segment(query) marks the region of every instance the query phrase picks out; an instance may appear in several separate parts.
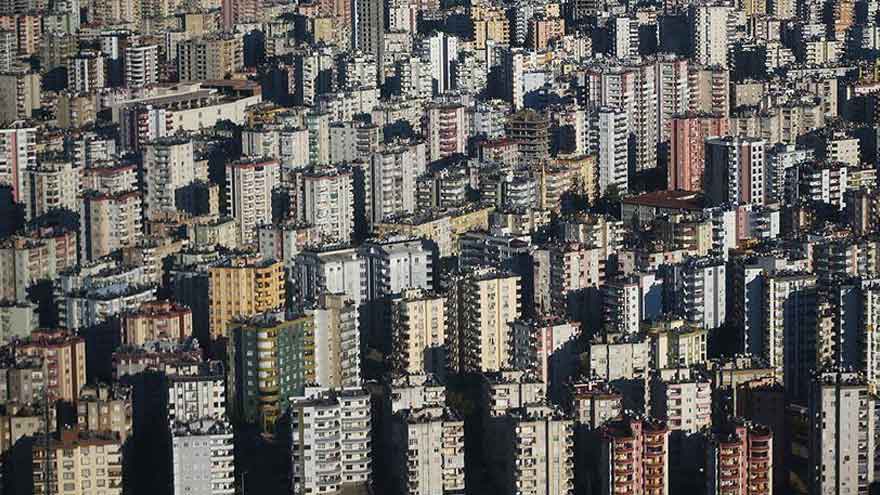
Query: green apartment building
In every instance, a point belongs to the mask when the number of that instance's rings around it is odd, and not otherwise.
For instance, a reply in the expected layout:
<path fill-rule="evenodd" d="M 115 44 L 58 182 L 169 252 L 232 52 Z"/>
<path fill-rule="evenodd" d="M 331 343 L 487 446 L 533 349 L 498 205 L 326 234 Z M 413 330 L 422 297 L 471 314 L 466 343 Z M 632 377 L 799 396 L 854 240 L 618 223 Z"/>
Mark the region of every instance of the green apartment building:
<path fill-rule="evenodd" d="M 286 317 L 283 312 L 267 312 L 248 318 L 234 321 L 230 326 L 228 346 L 229 372 L 229 409 L 236 421 L 259 425 L 265 433 L 273 433 L 276 420 L 287 408 L 290 398 L 301 395 L 306 384 L 313 383 L 315 378 L 314 325 L 312 316 Z"/>

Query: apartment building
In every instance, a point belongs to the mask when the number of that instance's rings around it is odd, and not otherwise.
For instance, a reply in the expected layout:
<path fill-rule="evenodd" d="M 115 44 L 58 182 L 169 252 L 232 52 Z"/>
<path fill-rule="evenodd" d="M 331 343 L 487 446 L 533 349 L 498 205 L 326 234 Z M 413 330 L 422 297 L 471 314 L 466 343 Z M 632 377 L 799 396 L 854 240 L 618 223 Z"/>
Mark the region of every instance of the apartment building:
<path fill-rule="evenodd" d="M 296 190 L 297 219 L 313 226 L 320 232 L 321 238 L 329 242 L 335 242 L 346 244 L 350 242 L 355 229 L 354 200 L 354 174 L 351 168 L 344 166 L 328 167 L 312 167 L 298 174 L 298 184 Z"/>
<path fill-rule="evenodd" d="M 190 39 L 177 44 L 177 66 L 179 81 L 221 80 L 241 70 L 244 66 L 243 45 L 243 38 L 239 35 L 226 33 L 201 36 Z"/>
<path fill-rule="evenodd" d="M 634 135 L 635 147 L 633 155 L 635 172 L 656 167 L 658 134 L 658 85 L 654 63 L 645 61 L 641 62 L 630 62 L 615 62 L 600 66 L 588 67 L 586 74 L 587 100 L 597 106 L 613 108 L 625 115 L 628 133 Z"/>
<path fill-rule="evenodd" d="M 416 495 L 440 494 L 444 495 L 465 493 L 464 420 L 449 409 L 438 407 L 406 409 L 394 415 L 392 428 L 393 462 L 394 469 L 393 482 L 397 486 L 398 493 Z"/>
<path fill-rule="evenodd" d="M 432 162 L 449 156 L 466 153 L 466 145 L 468 134 L 468 129 L 466 124 L 465 107 L 459 104 L 457 105 L 432 105 L 427 110 L 427 124 L 428 154 L 427 158 Z"/>
<path fill-rule="evenodd" d="M 449 325 L 447 339 L 451 343 L 449 354 L 450 366 L 462 372 L 499 371 L 510 366 L 513 355 L 513 333 L 509 324 L 522 316 L 520 276 L 484 267 L 459 276 L 447 293 L 446 298 Z"/>
<path fill-rule="evenodd" d="M 580 381 L 571 384 L 570 397 L 570 408 L 578 425 L 585 425 L 590 431 L 603 427 L 609 422 L 618 418 L 623 411 L 623 400 L 620 392 L 613 388 L 608 382 L 599 380 L 590 380 L 586 381 Z"/>
<path fill-rule="evenodd" d="M 77 428 L 62 430 L 45 441 L 37 440 L 32 447 L 33 486 L 34 494 L 45 495 L 64 492 L 84 493 L 93 489 L 102 491 L 108 495 L 121 495 L 123 491 L 123 467 L 122 442 L 116 435 L 81 431 Z"/>
<path fill-rule="evenodd" d="M 683 320 L 675 319 L 659 321 L 647 326 L 646 330 L 651 342 L 652 368 L 657 370 L 676 367 L 688 368 L 695 365 L 702 365 L 707 363 L 708 330 L 704 327 L 687 323 Z"/>
<path fill-rule="evenodd" d="M 370 445 L 371 416 L 370 395 L 359 387 L 334 391 L 323 389 L 307 390 L 306 395 L 292 399 L 290 408 L 292 437 L 291 444 L 292 490 L 293 495 L 305 495 L 311 493 L 342 494 L 351 490 L 364 489 L 370 481 L 373 461 Z"/>
<path fill-rule="evenodd" d="M 709 329 L 719 328 L 726 320 L 727 282 L 726 265 L 723 260 L 712 258 L 689 258 L 686 262 L 672 266 L 664 282 L 665 287 L 670 296 L 671 306 L 682 314 L 686 320 L 696 325 Z"/>
<path fill-rule="evenodd" d="M 43 374 L 47 378 L 47 392 L 50 398 L 57 400 L 64 400 L 70 402 L 75 402 L 79 396 L 80 390 L 86 383 L 86 344 L 85 339 L 64 330 L 57 331 L 38 331 L 32 332 L 30 337 L 18 345 L 17 354 L 23 356 L 37 358 L 42 360 Z"/>
<path fill-rule="evenodd" d="M 159 45 L 132 45 L 125 48 L 124 57 L 124 76 L 125 86 L 129 88 L 139 88 L 157 84 L 159 81 Z"/>
<path fill-rule="evenodd" d="M 26 170 L 36 167 L 37 163 L 36 138 L 36 128 L 22 127 L 0 129 L 0 183 L 12 186 L 13 199 L 17 201 L 24 201 L 26 186 Z"/>
<path fill-rule="evenodd" d="M 670 155 L 668 165 L 668 175 L 667 188 L 671 190 L 702 191 L 704 184 L 703 178 L 705 166 L 705 139 L 724 136 L 728 134 L 728 120 L 726 116 L 718 114 L 684 113 L 671 117 L 670 122 Z"/>
<path fill-rule="evenodd" d="M 366 180 L 367 194 L 367 217 L 371 224 L 379 223 L 392 216 L 414 213 L 416 204 L 416 179 L 426 171 L 427 155 L 427 148 L 424 142 L 407 144 L 400 143 L 386 147 L 370 157 Z"/>
<path fill-rule="evenodd" d="M 697 372 L 686 368 L 662 370 L 651 379 L 651 408 L 652 416 L 665 421 L 670 431 L 683 432 L 687 434 L 693 434 L 708 426 L 711 426 L 712 399 L 711 382 Z"/>
<path fill-rule="evenodd" d="M 273 159 L 252 158 L 228 163 L 226 169 L 227 212 L 237 221 L 239 233 L 239 243 L 243 245 L 256 243 L 257 235 L 256 228 L 260 225 L 272 222 L 272 198 L 273 190 L 280 184 L 280 166 L 278 161 Z"/>
<path fill-rule="evenodd" d="M 560 411 L 546 405 L 530 405 L 521 408 L 511 409 L 503 416 L 497 418 L 490 429 L 483 434 L 492 436 L 492 446 L 489 455 L 489 471 L 502 491 L 506 493 L 528 492 L 537 495 L 574 494 L 574 421 L 563 416 Z"/>
<path fill-rule="evenodd" d="M 709 201 L 716 205 L 725 203 L 765 205 L 765 159 L 764 150 L 766 143 L 763 139 L 753 138 L 725 137 L 708 139 L 705 143 L 705 171 L 703 180 L 704 190 Z"/>
<path fill-rule="evenodd" d="M 167 393 L 167 415 L 169 424 L 181 423 L 185 424 L 205 418 L 221 419 L 226 416 L 227 398 L 223 363 L 219 361 L 210 361 L 176 364 L 172 361 L 163 367 L 166 375 Z"/>
<path fill-rule="evenodd" d="M 602 438 L 600 467 L 601 479 L 598 493 L 605 495 L 620 493 L 651 493 L 663 495 L 669 494 L 669 430 L 663 422 L 651 419 L 626 416 L 605 425 L 601 430 Z"/>
<path fill-rule="evenodd" d="M 32 219 L 57 209 L 65 209 L 75 213 L 79 210 L 79 197 L 81 193 L 82 170 L 69 161 L 65 160 L 49 160 L 44 158 L 39 164 L 26 170 L 26 189 L 21 200 L 25 206 L 26 218 Z"/>
<path fill-rule="evenodd" d="M 706 453 L 706 493 L 714 495 L 728 494 L 732 495 L 765 494 L 773 493 L 773 432 L 765 426 L 743 422 L 733 422 L 714 429 L 709 435 Z"/>
<path fill-rule="evenodd" d="M 764 284 L 764 313 L 765 317 L 763 339 L 764 358 L 771 367 L 775 368 L 787 391 L 799 397 L 805 397 L 810 369 L 816 365 L 815 339 L 810 338 L 815 331 L 817 318 L 817 299 L 816 276 L 804 273 L 787 273 L 783 272 L 766 276 Z"/>
<path fill-rule="evenodd" d="M 196 174 L 196 165 L 194 159 L 193 143 L 190 139 L 179 137 L 166 137 L 149 142 L 144 146 L 143 169 L 145 188 L 145 203 L 144 213 L 149 220 L 168 213 L 174 213 L 178 211 L 176 199 L 178 190 L 189 185 L 198 178 Z"/>
<path fill-rule="evenodd" d="M 811 383 L 808 401 L 809 425 L 809 473 L 807 483 L 810 494 L 869 493 L 869 487 L 876 479 L 874 459 L 877 447 L 876 432 L 877 424 L 876 397 L 869 392 L 867 382 L 862 374 L 834 369 L 828 369 L 817 373 Z"/>
<path fill-rule="evenodd" d="M 81 431 L 102 432 L 107 432 L 117 435 L 123 443 L 132 434 L 132 388 L 127 385 L 116 383 L 110 385 L 102 383 L 86 385 L 81 388 L 76 404 L 77 416 L 77 425 Z"/>
<path fill-rule="evenodd" d="M 59 230 L 33 231 L 23 236 L 14 236 L 0 243 L 0 299 L 19 302 L 27 302 L 27 289 L 38 280 L 53 278 L 67 268 L 74 266 L 78 262 L 76 249 L 77 237 L 75 232 Z"/>
<path fill-rule="evenodd" d="M 358 308 L 346 296 L 338 294 L 323 294 L 314 308 L 306 311 L 314 320 L 314 338 L 315 384 L 321 387 L 338 389 L 361 386 L 361 358 L 362 346 Z"/>
<path fill-rule="evenodd" d="M 420 289 L 408 289 L 391 301 L 391 356 L 393 370 L 402 373 L 442 373 L 445 365 L 445 347 L 448 343 L 446 336 L 446 298 Z"/>
<path fill-rule="evenodd" d="M 129 191 L 109 194 L 92 191 L 83 194 L 80 210 L 80 236 L 82 248 L 82 259 L 90 261 L 98 259 L 122 248 L 136 246 L 143 236 L 142 210 L 143 206 L 143 198 L 141 192 Z"/>
<path fill-rule="evenodd" d="M 98 91 L 105 87 L 105 76 L 106 72 L 104 55 L 99 52 L 84 50 L 72 58 L 68 66 L 68 90 L 77 93 L 86 93 Z"/>
<path fill-rule="evenodd" d="M 150 342 L 162 341 L 179 342 L 191 336 L 193 332 L 192 311 L 187 307 L 178 305 L 172 302 L 158 301 L 153 301 L 142 304 L 134 311 L 122 316 L 122 340 L 126 345 L 141 346 Z"/>
<path fill-rule="evenodd" d="M 234 322 L 229 330 L 228 355 L 228 377 L 230 414 L 241 421 L 258 425 L 263 432 L 272 433 L 279 417 L 286 411 L 292 397 L 302 396 L 306 385 L 315 383 L 315 322 L 312 316 L 289 318 L 282 313 L 266 312 Z"/>
<path fill-rule="evenodd" d="M 209 329 L 211 337 L 226 336 L 229 323 L 236 317 L 245 317 L 281 307 L 284 301 L 285 288 L 283 263 L 275 261 L 263 261 L 254 257 L 243 256 L 229 259 L 208 268 L 209 278 L 208 283 Z"/>
<path fill-rule="evenodd" d="M 171 455 L 173 495 L 199 494 L 210 495 L 233 495 L 236 489 L 235 480 L 233 428 L 225 419 L 211 418 L 204 418 L 184 423 L 176 422 L 171 425 Z"/>

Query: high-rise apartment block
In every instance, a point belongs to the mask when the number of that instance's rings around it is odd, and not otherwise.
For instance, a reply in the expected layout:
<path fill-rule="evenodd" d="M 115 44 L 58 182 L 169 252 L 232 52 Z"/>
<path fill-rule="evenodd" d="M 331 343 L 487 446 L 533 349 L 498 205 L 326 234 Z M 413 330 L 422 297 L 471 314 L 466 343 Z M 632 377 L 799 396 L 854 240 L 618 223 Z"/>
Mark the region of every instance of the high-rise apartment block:
<path fill-rule="evenodd" d="M 270 159 L 255 158 L 231 162 L 226 165 L 226 188 L 228 213 L 238 222 L 239 242 L 243 244 L 251 244 L 256 242 L 257 236 L 256 228 L 260 225 L 272 222 L 272 197 L 273 191 L 280 181 L 280 166 L 278 161 Z"/>
<path fill-rule="evenodd" d="M 415 143 L 408 145 L 398 145 L 387 147 L 371 156 L 366 182 L 369 191 L 367 195 L 367 218 L 373 223 L 383 222 L 387 217 L 406 214 L 415 212 L 416 200 L 416 179 L 426 171 L 426 148 L 425 143 Z"/>
<path fill-rule="evenodd" d="M 724 136 L 728 133 L 728 119 L 722 115 L 698 114 L 690 113 L 671 117 L 670 126 L 670 157 L 668 165 L 669 172 L 667 186 L 669 190 L 703 191 L 703 177 L 706 157 L 705 148 L 706 139 Z"/>
<path fill-rule="evenodd" d="M 490 438 L 489 464 L 490 472 L 505 493 L 515 493 L 519 491 L 527 491 L 536 495 L 574 494 L 574 421 L 565 417 L 552 407 L 535 404 L 508 410 L 504 415 L 494 418 L 490 426 L 483 434 Z"/>
<path fill-rule="evenodd" d="M 177 211 L 176 199 L 178 190 L 189 185 L 197 178 L 192 141 L 184 138 L 168 137 L 149 142 L 144 148 L 143 170 L 144 180 L 146 184 L 145 206 L 144 213 L 147 218 L 154 218 L 160 215 Z"/>
<path fill-rule="evenodd" d="M 183 424 L 205 418 L 219 419 L 225 417 L 227 402 L 223 362 L 215 361 L 208 361 L 182 366 L 169 366 L 165 369 L 167 386 L 167 416 L 170 424 L 178 422 Z"/>
<path fill-rule="evenodd" d="M 43 375 L 50 378 L 47 382 L 47 394 L 51 399 L 73 402 L 77 400 L 81 389 L 86 383 L 86 343 L 84 338 L 74 335 L 67 331 L 60 330 L 55 332 L 43 331 L 34 331 L 29 338 L 18 345 L 17 351 L 22 356 L 34 357 L 42 360 Z"/>
<path fill-rule="evenodd" d="M 709 200 L 716 204 L 730 203 L 763 205 L 765 201 L 765 181 L 764 177 L 765 165 L 764 149 L 766 144 L 764 140 L 756 138 L 735 138 L 727 137 L 708 139 L 705 144 L 706 159 L 703 188 Z"/>
<path fill-rule="evenodd" d="M 142 212 L 142 197 L 141 193 L 134 191 L 123 192 L 108 194 L 91 191 L 84 194 L 80 211 L 82 258 L 88 260 L 95 260 L 124 247 L 135 246 L 143 235 Z"/>
<path fill-rule="evenodd" d="M 113 434 L 103 434 L 81 431 L 77 428 L 63 430 L 44 440 L 37 439 L 32 446 L 34 493 L 44 495 L 59 492 L 58 488 L 64 488 L 72 493 L 84 493 L 94 488 L 102 491 L 108 495 L 121 495 L 123 491 L 123 461 L 121 440 Z"/>
<path fill-rule="evenodd" d="M 171 452 L 173 495 L 197 494 L 214 495 L 227 495 L 235 493 L 235 475 L 233 439 L 233 427 L 223 419 L 204 418 L 184 423 L 175 422 L 171 426 Z"/>
<path fill-rule="evenodd" d="M 350 168 L 343 166 L 331 167 L 314 167 L 304 171 L 298 176 L 299 182 L 296 192 L 297 218 L 314 226 L 320 231 L 321 238 L 328 242 L 349 243 L 354 230 L 355 215 L 354 206 L 354 174 Z"/>
<path fill-rule="evenodd" d="M 26 186 L 26 169 L 35 168 L 37 164 L 36 137 L 36 128 L 19 127 L 0 130 L 0 184 L 11 185 L 13 198 L 18 201 L 24 201 Z"/>
<path fill-rule="evenodd" d="M 404 373 L 420 373 L 429 372 L 437 374 L 442 371 L 445 365 L 446 335 L 446 300 L 444 296 L 431 294 L 420 289 L 411 289 L 403 292 L 400 296 L 393 299 L 391 305 L 392 366 L 396 371 Z"/>
<path fill-rule="evenodd" d="M 599 493 L 611 495 L 618 493 L 651 493 L 664 495 L 669 493 L 669 431 L 664 422 L 625 416 L 606 425 L 601 429 L 602 439 L 600 466 L 601 479 Z"/>
<path fill-rule="evenodd" d="M 361 359 L 362 345 L 358 307 L 343 294 L 324 294 L 314 308 L 306 311 L 314 319 L 314 358 L 315 364 L 314 381 L 318 386 L 337 389 L 344 388 L 357 387 L 361 385 Z"/>
<path fill-rule="evenodd" d="M 394 480 L 400 494 L 459 494 L 465 491 L 464 437 L 464 421 L 450 410 L 439 407 L 430 407 L 417 409 L 406 409 L 396 414 L 393 419 L 392 438 L 395 471 Z"/>
<path fill-rule="evenodd" d="M 512 330 L 509 324 L 521 317 L 521 277 L 492 269 L 482 269 L 460 276 L 446 296 L 448 321 L 452 321 L 448 328 L 450 333 L 446 338 L 451 342 L 449 361 L 453 369 L 464 371 L 499 371 L 508 367 L 513 357 Z"/>
<path fill-rule="evenodd" d="M 242 69 L 244 64 L 243 53 L 243 38 L 239 35 L 224 33 L 220 34 L 203 36 L 184 41 L 177 45 L 177 62 L 178 76 L 181 81 L 220 80 Z"/>
<path fill-rule="evenodd" d="M 127 46 L 125 49 L 124 63 L 125 83 L 126 87 L 133 88 L 138 88 L 153 85 L 159 82 L 159 49 L 158 45 L 139 45 L 135 46 Z"/>
<path fill-rule="evenodd" d="M 188 308 L 170 302 L 156 301 L 142 304 L 138 309 L 130 313 L 125 314 L 122 319 L 122 334 L 123 342 L 129 345 L 141 346 L 149 342 L 163 341 L 180 342 L 193 334 L 192 311 Z"/>
<path fill-rule="evenodd" d="M 867 493 L 876 476 L 874 461 L 877 447 L 876 432 L 877 424 L 876 397 L 869 392 L 866 380 L 859 373 L 836 370 L 826 370 L 816 375 L 811 384 L 809 398 L 809 477 L 807 481 L 810 494 Z"/>
<path fill-rule="evenodd" d="M 242 421 L 259 425 L 263 432 L 273 432 L 277 420 L 286 409 L 292 398 L 302 395 L 305 385 L 315 383 L 315 348 L 314 317 L 308 316 L 288 319 L 284 314 L 268 312 L 235 322 L 231 328 L 227 353 L 229 357 L 228 380 L 232 415 Z"/>
<path fill-rule="evenodd" d="M 461 105 L 433 105 L 427 111 L 427 136 L 429 145 L 428 150 L 428 159 L 435 161 L 453 155 L 466 153 L 467 129 L 465 114 L 465 107 Z"/>
<path fill-rule="evenodd" d="M 706 450 L 706 493 L 716 495 L 724 494 L 737 495 L 760 495 L 773 493 L 773 433 L 767 426 L 738 422 L 721 426 L 710 433 Z"/>
<path fill-rule="evenodd" d="M 237 257 L 209 268 L 208 302 L 210 306 L 209 328 L 211 337 L 226 336 L 226 330 L 233 319 L 240 316 L 246 317 L 282 307 L 284 299 L 284 268 L 282 262 L 272 261 L 263 261 L 257 258 Z"/>
<path fill-rule="evenodd" d="M 132 434 L 132 390 L 130 386 L 119 384 L 85 385 L 81 390 L 76 404 L 77 410 L 77 423 L 81 431 L 104 432 L 110 432 L 118 435 L 123 443 Z"/>
<path fill-rule="evenodd" d="M 65 160 L 43 160 L 36 167 L 30 168 L 26 171 L 26 190 L 21 199 L 25 203 L 26 217 L 30 219 L 36 218 L 53 210 L 64 209 L 74 212 L 78 211 L 81 192 L 82 170 L 69 161 Z"/>
<path fill-rule="evenodd" d="M 370 482 L 373 462 L 370 436 L 372 420 L 370 395 L 362 389 L 353 388 L 336 391 L 318 390 L 308 390 L 306 395 L 292 399 L 290 408 L 292 437 L 291 442 L 292 489 L 293 495 L 304 495 L 313 493 L 342 494 L 352 490 L 363 489 Z"/>

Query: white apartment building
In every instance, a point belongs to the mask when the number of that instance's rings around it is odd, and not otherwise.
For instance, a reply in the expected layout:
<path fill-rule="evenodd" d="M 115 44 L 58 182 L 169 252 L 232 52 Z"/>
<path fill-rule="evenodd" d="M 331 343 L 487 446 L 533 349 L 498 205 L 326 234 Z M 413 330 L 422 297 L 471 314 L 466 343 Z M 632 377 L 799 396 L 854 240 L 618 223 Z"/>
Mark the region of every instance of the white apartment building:
<path fill-rule="evenodd" d="M 658 133 L 658 142 L 664 142 L 669 141 L 672 135 L 672 117 L 685 113 L 689 110 L 690 92 L 688 77 L 688 59 L 674 56 L 658 57 L 655 63 L 655 68 L 657 85 L 658 121 L 657 125 Z"/>
<path fill-rule="evenodd" d="M 637 279 L 618 279 L 608 281 L 603 287 L 603 313 L 610 328 L 616 331 L 631 334 L 638 334 L 642 318 L 641 285 Z"/>
<path fill-rule="evenodd" d="M 345 294 L 357 307 L 367 301 L 367 287 L 369 282 L 367 277 L 366 260 L 358 254 L 357 248 L 329 248 L 322 250 L 307 250 L 300 253 L 296 258 L 293 277 L 296 282 L 296 296 L 302 303 L 317 302 L 321 294 Z"/>
<path fill-rule="evenodd" d="M 426 408 L 444 408 L 446 399 L 446 390 L 444 385 L 439 382 L 433 374 L 426 373 L 409 374 L 394 376 L 386 385 L 385 396 L 387 397 L 385 407 L 387 415 L 392 415 L 404 410 L 416 410 Z"/>
<path fill-rule="evenodd" d="M 125 85 L 129 88 L 138 88 L 153 85 L 159 83 L 159 49 L 158 45 L 141 45 L 137 46 L 129 46 L 125 48 L 124 66 L 125 72 Z"/>
<path fill-rule="evenodd" d="M 632 159 L 635 164 L 635 171 L 656 168 L 657 156 L 658 121 L 657 84 L 655 67 L 652 62 L 625 62 L 592 67 L 585 73 L 588 101 L 599 107 L 610 107 L 618 110 L 625 115 L 627 123 L 627 134 L 634 135 L 635 141 Z"/>
<path fill-rule="evenodd" d="M 349 244 L 354 228 L 354 180 L 352 170 L 346 166 L 328 167 L 313 167 L 298 174 L 299 183 L 296 189 L 297 219 L 317 227 L 323 242 Z"/>
<path fill-rule="evenodd" d="M 226 417 L 226 405 L 225 383 L 222 364 L 218 361 L 209 361 L 193 367 L 179 367 L 166 370 L 168 389 L 168 420 L 172 423 L 176 422 L 187 423 L 205 418 L 221 419 Z"/>
<path fill-rule="evenodd" d="M 450 410 L 438 407 L 404 410 L 394 416 L 392 430 L 394 480 L 397 486 L 397 493 L 412 495 L 448 495 L 464 493 L 465 487 L 464 448 L 464 421 Z"/>
<path fill-rule="evenodd" d="M 705 143 L 706 157 L 704 177 L 704 188 L 707 198 L 716 205 L 725 203 L 765 205 L 766 201 L 766 193 L 764 173 L 765 169 L 765 157 L 764 150 L 766 143 L 763 139 L 751 138 L 724 137 L 708 139 Z"/>
<path fill-rule="evenodd" d="M 272 222 L 272 192 L 280 181 L 280 166 L 278 161 L 270 159 L 255 158 L 227 163 L 226 168 L 227 208 L 230 214 L 236 221 L 238 225 L 239 244 L 246 245 L 256 242 L 257 236 L 256 229 L 259 225 Z"/>
<path fill-rule="evenodd" d="M 617 108 L 603 107 L 595 112 L 591 129 L 591 151 L 598 155 L 598 172 L 599 194 L 603 196 L 612 185 L 620 193 L 626 193 L 628 189 L 628 138 L 629 134 L 627 126 L 626 113 Z"/>
<path fill-rule="evenodd" d="M 366 180 L 367 194 L 367 218 L 372 223 L 382 222 L 390 216 L 415 213 L 417 184 L 416 179 L 426 171 L 426 147 L 424 142 L 405 145 L 393 145 L 371 156 Z"/>
<path fill-rule="evenodd" d="M 726 320 L 726 308 L 727 290 L 726 265 L 721 259 L 707 258 L 691 258 L 684 263 L 676 265 L 671 269 L 670 279 L 673 298 L 673 307 L 679 310 L 684 318 L 690 322 L 711 329 L 720 327 Z"/>
<path fill-rule="evenodd" d="M 0 183 L 12 186 L 14 198 L 19 202 L 23 196 L 26 186 L 25 180 L 26 176 L 25 171 L 29 168 L 33 168 L 37 165 L 36 138 L 36 128 L 9 128 L 0 130 Z"/>
<path fill-rule="evenodd" d="M 816 277 L 810 274 L 798 273 L 776 273 L 765 277 L 764 286 L 764 313 L 765 317 L 763 339 L 764 358 L 771 367 L 775 368 L 787 391 L 801 397 L 805 394 L 810 367 L 814 359 L 809 359 L 810 349 L 809 342 L 813 341 L 813 350 L 815 350 L 815 339 L 810 336 L 815 334 L 817 294 L 816 293 Z"/>
<path fill-rule="evenodd" d="M 372 300 L 389 295 L 399 294 L 405 290 L 412 288 L 417 288 L 431 291 L 435 285 L 433 279 L 434 255 L 431 246 L 422 239 L 402 236 L 390 236 L 383 239 L 366 242 L 361 246 L 360 254 L 367 262 L 367 275 L 369 280 L 368 293 L 368 298 Z"/>
<path fill-rule="evenodd" d="M 651 406 L 652 416 L 665 421 L 671 431 L 681 431 L 691 434 L 711 425 L 712 396 L 711 383 L 695 372 L 691 372 L 688 368 L 671 369 L 661 370 L 654 377 L 651 384 Z"/>
<path fill-rule="evenodd" d="M 103 54 L 92 51 L 83 51 L 73 58 L 68 66 L 68 90 L 75 93 L 86 93 L 98 91 L 105 87 L 105 58 Z"/>
<path fill-rule="evenodd" d="M 235 482 L 233 428 L 226 420 L 205 418 L 185 423 L 176 422 L 171 425 L 172 475 L 173 495 L 233 495 L 235 491 Z"/>
<path fill-rule="evenodd" d="M 730 37 L 729 18 L 731 11 L 730 7 L 718 5 L 695 5 L 690 8 L 688 14 L 691 30 L 691 38 L 694 48 L 693 56 L 698 64 L 710 66 L 716 65 L 726 68 L 728 64 L 728 45 Z"/>
<path fill-rule="evenodd" d="M 574 493 L 574 420 L 567 418 L 554 408 L 543 405 L 532 405 L 511 410 L 494 424 L 491 432 L 486 432 L 493 440 L 490 464 L 490 471 L 502 488 L 502 493 L 529 493 L 535 495 L 568 495 Z"/>
<path fill-rule="evenodd" d="M 369 483 L 372 471 L 371 426 L 371 402 L 369 393 L 359 388 L 351 388 L 338 391 L 328 391 L 324 389 L 307 389 L 305 396 L 291 399 L 291 431 L 292 495 L 302 495 L 318 493 L 327 494 L 340 494 L 351 488 L 362 487 Z"/>
<path fill-rule="evenodd" d="M 524 407 L 531 404 L 543 403 L 547 396 L 547 385 L 535 374 L 520 370 L 506 370 L 484 374 L 481 397 L 485 414 L 489 417 L 499 417 L 504 415 L 510 410 Z"/>
<path fill-rule="evenodd" d="M 143 172 L 146 185 L 145 208 L 145 217 L 154 218 L 164 213 L 174 213 L 178 211 L 176 204 L 176 190 L 190 184 L 197 178 L 192 141 L 184 138 L 169 137 L 156 140 L 146 144 L 143 161 Z"/>
<path fill-rule="evenodd" d="M 810 426 L 809 437 L 809 476 L 807 481 L 810 495 L 836 495 L 869 493 L 869 487 L 876 479 L 874 458 L 877 446 L 876 431 L 877 427 L 876 396 L 870 393 L 864 376 L 858 373 L 835 370 L 824 370 L 812 380 L 808 402 Z"/>

